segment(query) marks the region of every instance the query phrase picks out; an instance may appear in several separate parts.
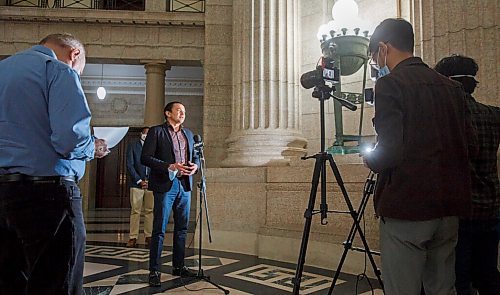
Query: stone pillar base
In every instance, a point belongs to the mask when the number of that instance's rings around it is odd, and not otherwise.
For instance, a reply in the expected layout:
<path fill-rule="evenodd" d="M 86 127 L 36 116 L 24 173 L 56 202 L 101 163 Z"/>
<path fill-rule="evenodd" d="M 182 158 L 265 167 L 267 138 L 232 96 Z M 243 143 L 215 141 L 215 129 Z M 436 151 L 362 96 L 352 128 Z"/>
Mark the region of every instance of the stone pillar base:
<path fill-rule="evenodd" d="M 227 140 L 228 146 L 228 157 L 222 163 L 222 167 L 244 167 L 267 166 L 284 166 L 289 165 L 291 158 L 303 156 L 306 152 L 305 148 L 307 141 L 302 137 L 300 133 L 294 132 L 289 132 L 279 129 L 268 131 L 256 129 L 250 132 L 246 131 L 234 134 Z"/>

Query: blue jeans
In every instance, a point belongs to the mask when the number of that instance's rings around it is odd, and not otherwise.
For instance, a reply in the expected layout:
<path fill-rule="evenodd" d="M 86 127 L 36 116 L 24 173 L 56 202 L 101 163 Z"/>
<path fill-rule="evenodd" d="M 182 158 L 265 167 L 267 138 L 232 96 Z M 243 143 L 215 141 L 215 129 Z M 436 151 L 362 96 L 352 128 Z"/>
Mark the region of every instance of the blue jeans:
<path fill-rule="evenodd" d="M 500 293 L 500 275 L 497 267 L 498 247 L 499 239 L 497 229 L 499 221 L 494 219 L 492 220 L 460 220 L 458 240 L 456 251 L 456 264 L 455 268 L 456 274 L 456 290 L 458 295 L 468 295 L 472 294 L 472 287 L 478 290 L 481 295 L 491 295 Z"/>
<path fill-rule="evenodd" d="M 163 249 L 163 243 L 170 212 L 173 211 L 174 223 L 173 250 L 173 267 L 178 268 L 184 266 L 185 247 L 186 237 L 188 226 L 190 209 L 191 195 L 190 191 L 185 191 L 179 179 L 174 178 L 171 189 L 167 192 L 154 192 L 153 227 L 150 248 L 150 262 L 149 269 L 152 271 L 159 271 L 161 263 L 161 253 Z"/>
<path fill-rule="evenodd" d="M 0 183 L 0 236 L 2 240 L 0 244 L 0 294 L 82 294 L 85 241 L 85 228 L 82 210 L 82 201 L 79 189 L 75 182 L 62 180 L 49 183 L 18 182 L 8 183 Z"/>

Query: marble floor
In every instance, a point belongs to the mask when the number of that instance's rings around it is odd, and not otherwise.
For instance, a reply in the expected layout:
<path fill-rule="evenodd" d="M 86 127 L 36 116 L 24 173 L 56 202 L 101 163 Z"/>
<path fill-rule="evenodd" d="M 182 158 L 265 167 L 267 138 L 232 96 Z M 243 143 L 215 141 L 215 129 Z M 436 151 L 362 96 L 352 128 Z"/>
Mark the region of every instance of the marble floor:
<path fill-rule="evenodd" d="M 223 294 L 225 293 L 206 281 L 183 279 L 171 275 L 171 232 L 168 228 L 162 259 L 161 276 L 162 283 L 161 287 L 153 288 L 147 285 L 149 251 L 144 245 L 144 236 L 139 237 L 140 245 L 136 248 L 125 248 L 128 238 L 129 210 L 95 210 L 86 212 L 87 241 L 84 276 L 84 289 L 86 295 L 127 294 L 131 295 L 148 294 Z M 294 276 L 295 270 L 294 264 L 262 259 L 253 256 L 228 252 L 204 250 L 202 254 L 201 263 L 205 275 L 210 277 L 211 281 L 235 295 L 251 294 L 268 295 L 291 294 L 293 287 L 291 280 Z M 359 279 L 356 275 L 341 273 L 332 294 L 383 294 L 376 280 Z M 333 271 L 319 268 L 305 267 L 300 294 L 327 294 L 331 284 Z M 187 238 L 186 265 L 195 271 L 199 270 L 199 258 L 197 249 L 193 249 L 194 232 L 195 224 L 192 224 Z"/>

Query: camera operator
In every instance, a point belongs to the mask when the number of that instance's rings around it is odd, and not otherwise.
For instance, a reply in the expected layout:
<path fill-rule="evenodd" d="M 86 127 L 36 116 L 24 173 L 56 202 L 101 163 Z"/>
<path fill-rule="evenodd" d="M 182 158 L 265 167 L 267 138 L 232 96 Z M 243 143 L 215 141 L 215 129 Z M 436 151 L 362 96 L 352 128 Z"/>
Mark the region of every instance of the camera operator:
<path fill-rule="evenodd" d="M 413 56 L 414 38 L 412 25 L 403 19 L 386 19 L 376 27 L 369 44 L 372 66 L 378 71 L 375 89 L 375 112 L 374 123 L 378 138 L 375 148 L 363 158 L 365 165 L 379 174 L 374 197 L 375 212 L 380 218 L 380 245 L 385 294 L 420 294 L 422 284 L 427 294 L 454 294 L 454 282 L 455 248 L 458 232 L 458 216 L 467 216 L 470 211 L 470 193 L 471 189 L 468 158 L 475 146 L 473 130 L 465 102 L 465 95 L 460 84 L 440 75 L 430 68 L 419 58 Z"/>
<path fill-rule="evenodd" d="M 474 78 L 478 70 L 478 66 L 474 59 L 464 56 L 455 55 L 441 59 L 435 67 L 436 71 L 461 83 L 466 93 L 466 103 L 472 114 L 472 122 L 477 131 L 479 142 L 479 154 L 471 159 L 472 171 L 472 213 L 470 217 L 461 219 L 459 223 L 459 233 L 456 251 L 456 289 L 458 295 L 472 294 L 472 286 L 478 290 L 480 294 L 497 294 L 500 290 L 500 275 L 497 267 L 498 257 L 498 245 L 499 239 L 496 229 L 499 225 L 500 189 L 497 167 L 497 155 L 500 139 L 500 108 L 479 103 L 471 96 L 479 82 Z"/>

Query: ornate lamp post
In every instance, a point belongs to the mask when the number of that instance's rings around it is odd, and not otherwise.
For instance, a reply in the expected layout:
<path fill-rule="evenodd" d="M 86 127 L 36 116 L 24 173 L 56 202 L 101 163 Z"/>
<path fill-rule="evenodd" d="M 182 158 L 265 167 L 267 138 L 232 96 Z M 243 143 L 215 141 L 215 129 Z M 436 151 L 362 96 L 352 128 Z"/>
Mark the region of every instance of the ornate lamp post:
<path fill-rule="evenodd" d="M 332 14 L 333 20 L 321 26 L 317 36 L 321 43 L 321 48 L 324 56 L 334 59 L 340 71 L 340 77 L 339 81 L 336 85 L 335 96 L 346 99 L 355 104 L 360 104 L 359 126 L 357 134 L 350 135 L 344 134 L 343 125 L 343 117 L 341 105 L 338 101 L 334 101 L 335 129 L 335 141 L 332 146 L 327 150 L 331 153 L 344 154 L 359 152 L 359 146 L 362 136 L 362 126 L 364 111 L 364 106 L 363 93 L 366 86 L 365 80 L 368 62 L 368 48 L 369 40 L 368 36 L 369 30 L 369 25 L 358 17 L 358 6 L 354 0 L 339 0 L 334 5 L 332 9 Z M 362 90 L 359 93 L 342 91 L 342 77 L 349 76 L 357 72 L 363 66 Z M 356 142 L 356 145 L 346 145 L 347 142 Z M 363 35 L 359 35 L 361 29 Z"/>

